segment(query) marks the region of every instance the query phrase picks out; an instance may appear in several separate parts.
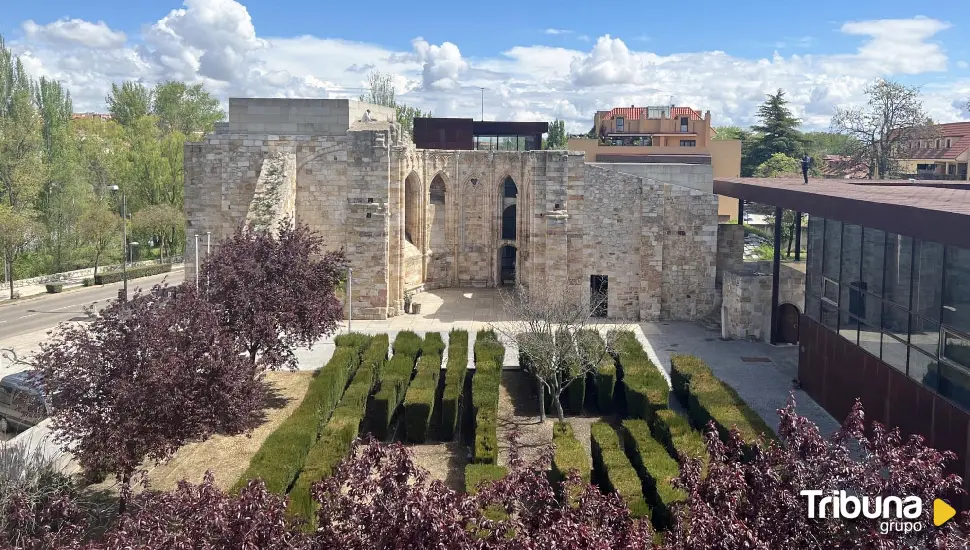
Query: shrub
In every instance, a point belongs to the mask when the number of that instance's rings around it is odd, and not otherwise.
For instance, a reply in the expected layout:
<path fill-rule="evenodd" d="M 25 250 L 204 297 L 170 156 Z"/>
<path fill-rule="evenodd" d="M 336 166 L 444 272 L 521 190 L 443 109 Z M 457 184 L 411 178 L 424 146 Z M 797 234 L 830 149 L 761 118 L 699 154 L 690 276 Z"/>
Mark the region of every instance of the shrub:
<path fill-rule="evenodd" d="M 656 410 L 668 407 L 669 386 L 666 379 L 655 364 L 650 360 L 639 341 L 631 331 L 620 331 L 617 335 L 615 341 L 618 362 L 623 370 L 623 379 L 628 411 L 628 415 L 633 418 L 640 418 L 649 421 Z"/>
<path fill-rule="evenodd" d="M 361 350 L 365 349 L 369 344 L 371 337 L 363 334 L 354 332 L 354 333 L 336 335 L 333 340 L 336 347 L 349 347 Z"/>
<path fill-rule="evenodd" d="M 502 366 L 504 358 L 504 346 L 497 340 L 494 331 L 482 330 L 477 333 L 474 351 L 476 367 L 472 382 L 472 402 L 475 415 L 475 434 L 472 460 L 476 463 L 496 464 L 498 454 L 497 427 L 497 413 Z"/>
<path fill-rule="evenodd" d="M 320 437 L 309 450 L 302 470 L 290 493 L 290 510 L 308 520 L 312 519 L 314 506 L 310 492 L 311 486 L 316 482 L 330 475 L 338 463 L 346 456 L 358 434 L 368 397 L 374 384 L 376 376 L 376 369 L 374 365 L 362 365 L 357 371 L 331 418 L 321 432 Z"/>
<path fill-rule="evenodd" d="M 558 485 L 564 481 L 571 470 L 575 470 L 586 483 L 590 482 L 591 466 L 586 451 L 576 438 L 570 423 L 556 422 L 553 429 L 553 440 L 554 452 L 551 467 L 551 480 Z"/>
<path fill-rule="evenodd" d="M 297 408 L 263 443 L 251 460 L 248 468 L 236 483 L 235 490 L 241 489 L 252 479 L 261 478 L 265 481 L 268 491 L 284 495 L 303 467 L 309 450 L 316 440 L 321 425 L 327 422 L 343 395 L 347 382 L 355 373 L 359 364 L 359 359 L 353 348 L 341 347 L 336 349 L 329 362 L 316 373 L 302 402 Z"/>
<path fill-rule="evenodd" d="M 624 443 L 627 454 L 639 476 L 652 511 L 652 518 L 655 528 L 659 530 L 666 529 L 672 525 L 673 518 L 670 507 L 676 502 L 686 501 L 687 495 L 683 490 L 672 486 L 671 481 L 679 475 L 679 463 L 669 455 L 661 444 L 651 436 L 649 427 L 646 422 L 640 419 L 623 420 L 624 432 Z"/>
<path fill-rule="evenodd" d="M 47 283 L 45 286 L 47 293 L 58 293 L 62 292 L 63 288 L 63 283 Z"/>
<path fill-rule="evenodd" d="M 82 286 L 85 287 L 89 287 L 94 285 L 94 279 L 92 278 L 84 278 L 82 281 Z"/>
<path fill-rule="evenodd" d="M 428 333 L 426 337 L 425 347 L 417 363 L 417 372 L 408 389 L 403 403 L 405 436 L 409 441 L 421 443 L 427 439 L 429 425 L 434 407 L 441 367 L 440 349 L 435 341 L 441 342 L 440 334 L 436 333 Z"/>
<path fill-rule="evenodd" d="M 378 390 L 368 404 L 366 414 L 371 432 L 378 438 L 384 440 L 390 437 L 390 429 L 394 414 L 404 398 L 412 376 L 417 358 L 420 353 L 422 343 L 420 337 L 410 331 L 401 331 L 395 339 L 394 346 L 395 353 L 392 358 L 384 364 L 384 368 L 379 369 L 377 377 L 379 386 Z"/>
<path fill-rule="evenodd" d="M 93 278 L 95 285 L 101 285 L 108 284 L 122 281 L 125 276 L 129 279 L 134 279 L 154 275 L 171 272 L 172 264 L 160 264 L 154 265 L 135 267 L 127 269 L 127 273 L 120 270 L 96 274 Z"/>
<path fill-rule="evenodd" d="M 442 411 L 441 430 L 440 436 L 442 440 L 448 441 L 453 439 L 457 431 L 461 401 L 467 368 L 468 344 L 468 332 L 463 330 L 452 330 L 449 335 L 449 351 L 441 407 Z"/>
<path fill-rule="evenodd" d="M 656 412 L 653 421 L 650 425 L 651 434 L 666 450 L 669 455 L 681 462 L 686 457 L 701 459 L 705 472 L 709 459 L 702 433 L 693 429 L 687 420 L 679 414 L 669 409 L 663 409 Z"/>
<path fill-rule="evenodd" d="M 567 377 L 572 380 L 564 390 L 565 400 L 564 407 L 570 414 L 581 415 L 583 411 L 586 389 L 586 385 L 585 376 L 582 376 L 583 368 L 580 362 L 580 357 L 575 351 L 571 346 L 565 356 Z M 570 337 L 568 331 L 563 331 L 557 334 L 557 338 Z"/>
<path fill-rule="evenodd" d="M 441 356 L 446 346 L 439 332 L 426 332 L 422 346 L 422 355 L 436 355 Z"/>
<path fill-rule="evenodd" d="M 617 492 L 630 509 L 632 517 L 644 517 L 649 515 L 649 508 L 643 497 L 641 482 L 636 471 L 624 452 L 619 436 L 610 425 L 604 422 L 597 422 L 591 425 L 591 447 L 593 459 L 593 468 L 599 482 L 604 490 Z"/>
<path fill-rule="evenodd" d="M 491 464 L 468 464 L 465 468 L 465 482 L 466 492 L 470 494 L 476 494 L 481 483 L 487 483 L 504 478 L 508 472 L 507 467 Z"/>
<path fill-rule="evenodd" d="M 706 364 L 698 358 L 693 356 L 679 354 L 671 356 L 671 383 L 673 391 L 675 395 L 685 407 L 688 405 L 689 394 L 688 387 L 690 380 L 695 374 L 708 375 L 712 375 Z"/>
<path fill-rule="evenodd" d="M 745 442 L 756 441 L 761 434 L 774 439 L 775 434 L 758 414 L 751 409 L 738 395 L 734 389 L 717 379 L 703 361 L 693 356 L 681 355 L 673 355 L 671 359 L 672 369 L 678 371 L 679 383 L 684 385 L 688 395 L 687 404 L 688 414 L 694 426 L 700 429 L 705 428 L 710 421 L 714 421 L 721 438 L 726 439 L 731 428 L 737 429 Z"/>
<path fill-rule="evenodd" d="M 394 341 L 393 349 L 394 355 L 405 355 L 416 359 L 421 351 L 423 344 L 422 338 L 412 331 L 400 331 L 397 335 Z"/>
<path fill-rule="evenodd" d="M 613 409 L 614 391 L 617 381 L 617 370 L 615 362 L 612 356 L 606 355 L 602 360 L 596 370 L 595 377 L 595 383 L 597 395 L 597 402 L 600 412 L 604 414 L 610 413 Z"/>

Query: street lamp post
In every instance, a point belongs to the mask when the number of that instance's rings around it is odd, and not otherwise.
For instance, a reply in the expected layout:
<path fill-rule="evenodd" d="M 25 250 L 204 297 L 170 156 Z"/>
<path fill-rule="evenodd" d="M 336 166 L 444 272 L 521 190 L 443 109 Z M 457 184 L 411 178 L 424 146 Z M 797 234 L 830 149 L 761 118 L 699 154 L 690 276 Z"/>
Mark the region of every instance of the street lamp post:
<path fill-rule="evenodd" d="M 194 234 L 195 246 L 195 251 L 194 249 L 195 257 L 195 287 L 198 292 L 199 286 L 198 278 L 199 270 L 199 234 Z"/>
<path fill-rule="evenodd" d="M 208 257 L 211 252 L 211 232 L 207 230 L 206 235 L 206 244 L 207 248 L 206 253 L 206 258 L 208 262 Z M 206 288 L 208 292 L 209 282 L 209 277 L 207 272 Z"/>
<path fill-rule="evenodd" d="M 347 288 L 348 319 L 348 333 L 352 332 L 351 331 L 352 317 L 352 281 L 353 269 L 348 267 Z"/>
<path fill-rule="evenodd" d="M 114 192 L 120 192 L 122 200 L 122 222 L 123 250 L 123 260 L 122 264 L 124 301 L 127 301 L 128 292 L 127 277 L 127 260 L 128 254 L 127 231 L 127 223 L 126 196 L 124 190 L 117 185 L 111 185 L 110 190 Z"/>

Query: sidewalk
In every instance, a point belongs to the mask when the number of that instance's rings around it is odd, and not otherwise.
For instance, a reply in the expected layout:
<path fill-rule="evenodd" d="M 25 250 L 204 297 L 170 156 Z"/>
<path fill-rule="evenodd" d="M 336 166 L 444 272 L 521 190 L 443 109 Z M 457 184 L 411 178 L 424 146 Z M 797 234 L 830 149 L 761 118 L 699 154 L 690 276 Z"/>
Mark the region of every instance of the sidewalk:
<path fill-rule="evenodd" d="M 46 287 L 46 283 L 39 283 L 37 284 L 27 285 L 20 287 L 14 287 L 15 294 L 19 294 L 20 299 L 47 293 Z M 93 279 L 93 274 L 91 275 L 72 277 L 60 280 L 55 282 L 63 284 L 63 289 L 66 290 L 82 287 L 84 279 Z M 0 303 L 10 301 L 9 283 L 5 283 L 0 286 Z M 172 268 L 172 272 L 184 270 L 184 263 L 173 264 Z"/>

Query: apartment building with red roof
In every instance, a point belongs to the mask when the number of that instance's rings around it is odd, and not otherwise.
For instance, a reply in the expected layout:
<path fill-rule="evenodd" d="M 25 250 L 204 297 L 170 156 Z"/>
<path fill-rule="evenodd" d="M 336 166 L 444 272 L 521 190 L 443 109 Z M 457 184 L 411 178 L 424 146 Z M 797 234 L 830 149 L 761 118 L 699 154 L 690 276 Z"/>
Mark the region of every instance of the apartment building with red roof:
<path fill-rule="evenodd" d="M 970 122 L 937 124 L 930 137 L 910 140 L 904 143 L 899 167 L 902 173 L 921 179 L 940 179 L 970 181 L 970 171 L 967 166 L 970 162 Z"/>

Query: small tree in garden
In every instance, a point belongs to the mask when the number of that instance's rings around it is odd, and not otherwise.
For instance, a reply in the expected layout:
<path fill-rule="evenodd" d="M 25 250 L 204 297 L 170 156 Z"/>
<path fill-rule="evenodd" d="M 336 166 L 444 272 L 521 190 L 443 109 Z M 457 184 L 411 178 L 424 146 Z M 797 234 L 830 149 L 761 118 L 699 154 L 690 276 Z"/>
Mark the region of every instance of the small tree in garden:
<path fill-rule="evenodd" d="M 123 513 L 133 477 L 144 460 L 163 460 L 188 441 L 206 438 L 215 432 L 240 433 L 253 424 L 264 401 L 265 390 L 261 380 L 255 377 L 242 349 L 233 336 L 222 327 L 218 311 L 198 296 L 193 289 L 184 286 L 174 293 L 169 288 L 157 286 L 146 294 L 138 293 L 131 302 L 112 302 L 90 325 L 61 325 L 34 359 L 51 407 L 55 441 L 64 444 L 88 473 L 114 473 L 122 485 L 120 508 Z"/>
<path fill-rule="evenodd" d="M 334 292 L 346 269 L 343 252 L 324 252 L 322 238 L 305 225 L 292 226 L 288 219 L 280 223 L 277 238 L 269 232 L 241 228 L 232 236 L 220 242 L 202 264 L 199 276 L 206 298 L 221 307 L 225 326 L 241 340 L 252 362 L 271 369 L 296 368 L 296 359 L 290 348 L 299 345 L 311 345 L 321 337 L 334 333 L 342 316 L 342 306 Z"/>
<path fill-rule="evenodd" d="M 970 520 L 966 513 L 939 528 L 932 526 L 932 500 L 964 494 L 960 476 L 944 474 L 944 466 L 956 456 L 924 446 L 922 437 L 914 436 L 904 440 L 897 429 L 889 430 L 877 423 L 871 424 L 871 437 L 866 437 L 862 405 L 858 401 L 841 429 L 828 440 L 821 436 L 816 425 L 795 413 L 793 399 L 780 411 L 780 443 L 758 444 L 748 453 L 737 431 L 724 443 L 711 426 L 706 437 L 711 458 L 708 475 L 702 478 L 698 461 L 687 459 L 676 483 L 689 492 L 689 500 L 676 511 L 677 522 L 665 540 L 664 550 L 710 549 L 714 550 L 799 548 L 810 549 L 872 549 L 889 550 L 909 548 L 967 549 Z M 832 518 L 830 506 L 827 519 L 808 518 L 808 498 L 799 494 L 804 490 L 819 490 L 827 497 L 840 490 L 857 497 L 915 496 L 922 499 L 922 530 L 906 535 L 884 531 L 879 524 L 884 520 Z"/>
<path fill-rule="evenodd" d="M 584 337 L 584 333 L 599 332 L 603 319 L 595 315 L 605 309 L 606 295 L 596 294 L 590 297 L 564 291 L 560 288 L 528 288 L 516 285 L 514 291 L 503 293 L 505 321 L 491 327 L 508 341 L 518 343 L 521 367 L 535 377 L 539 386 L 540 418 L 545 421 L 545 393 L 549 394 L 555 412 L 560 421 L 565 418 L 560 396 L 570 385 L 584 383 L 587 374 L 595 371 L 602 360 L 613 348 L 614 333 L 607 332 L 601 344 L 600 339 Z"/>

